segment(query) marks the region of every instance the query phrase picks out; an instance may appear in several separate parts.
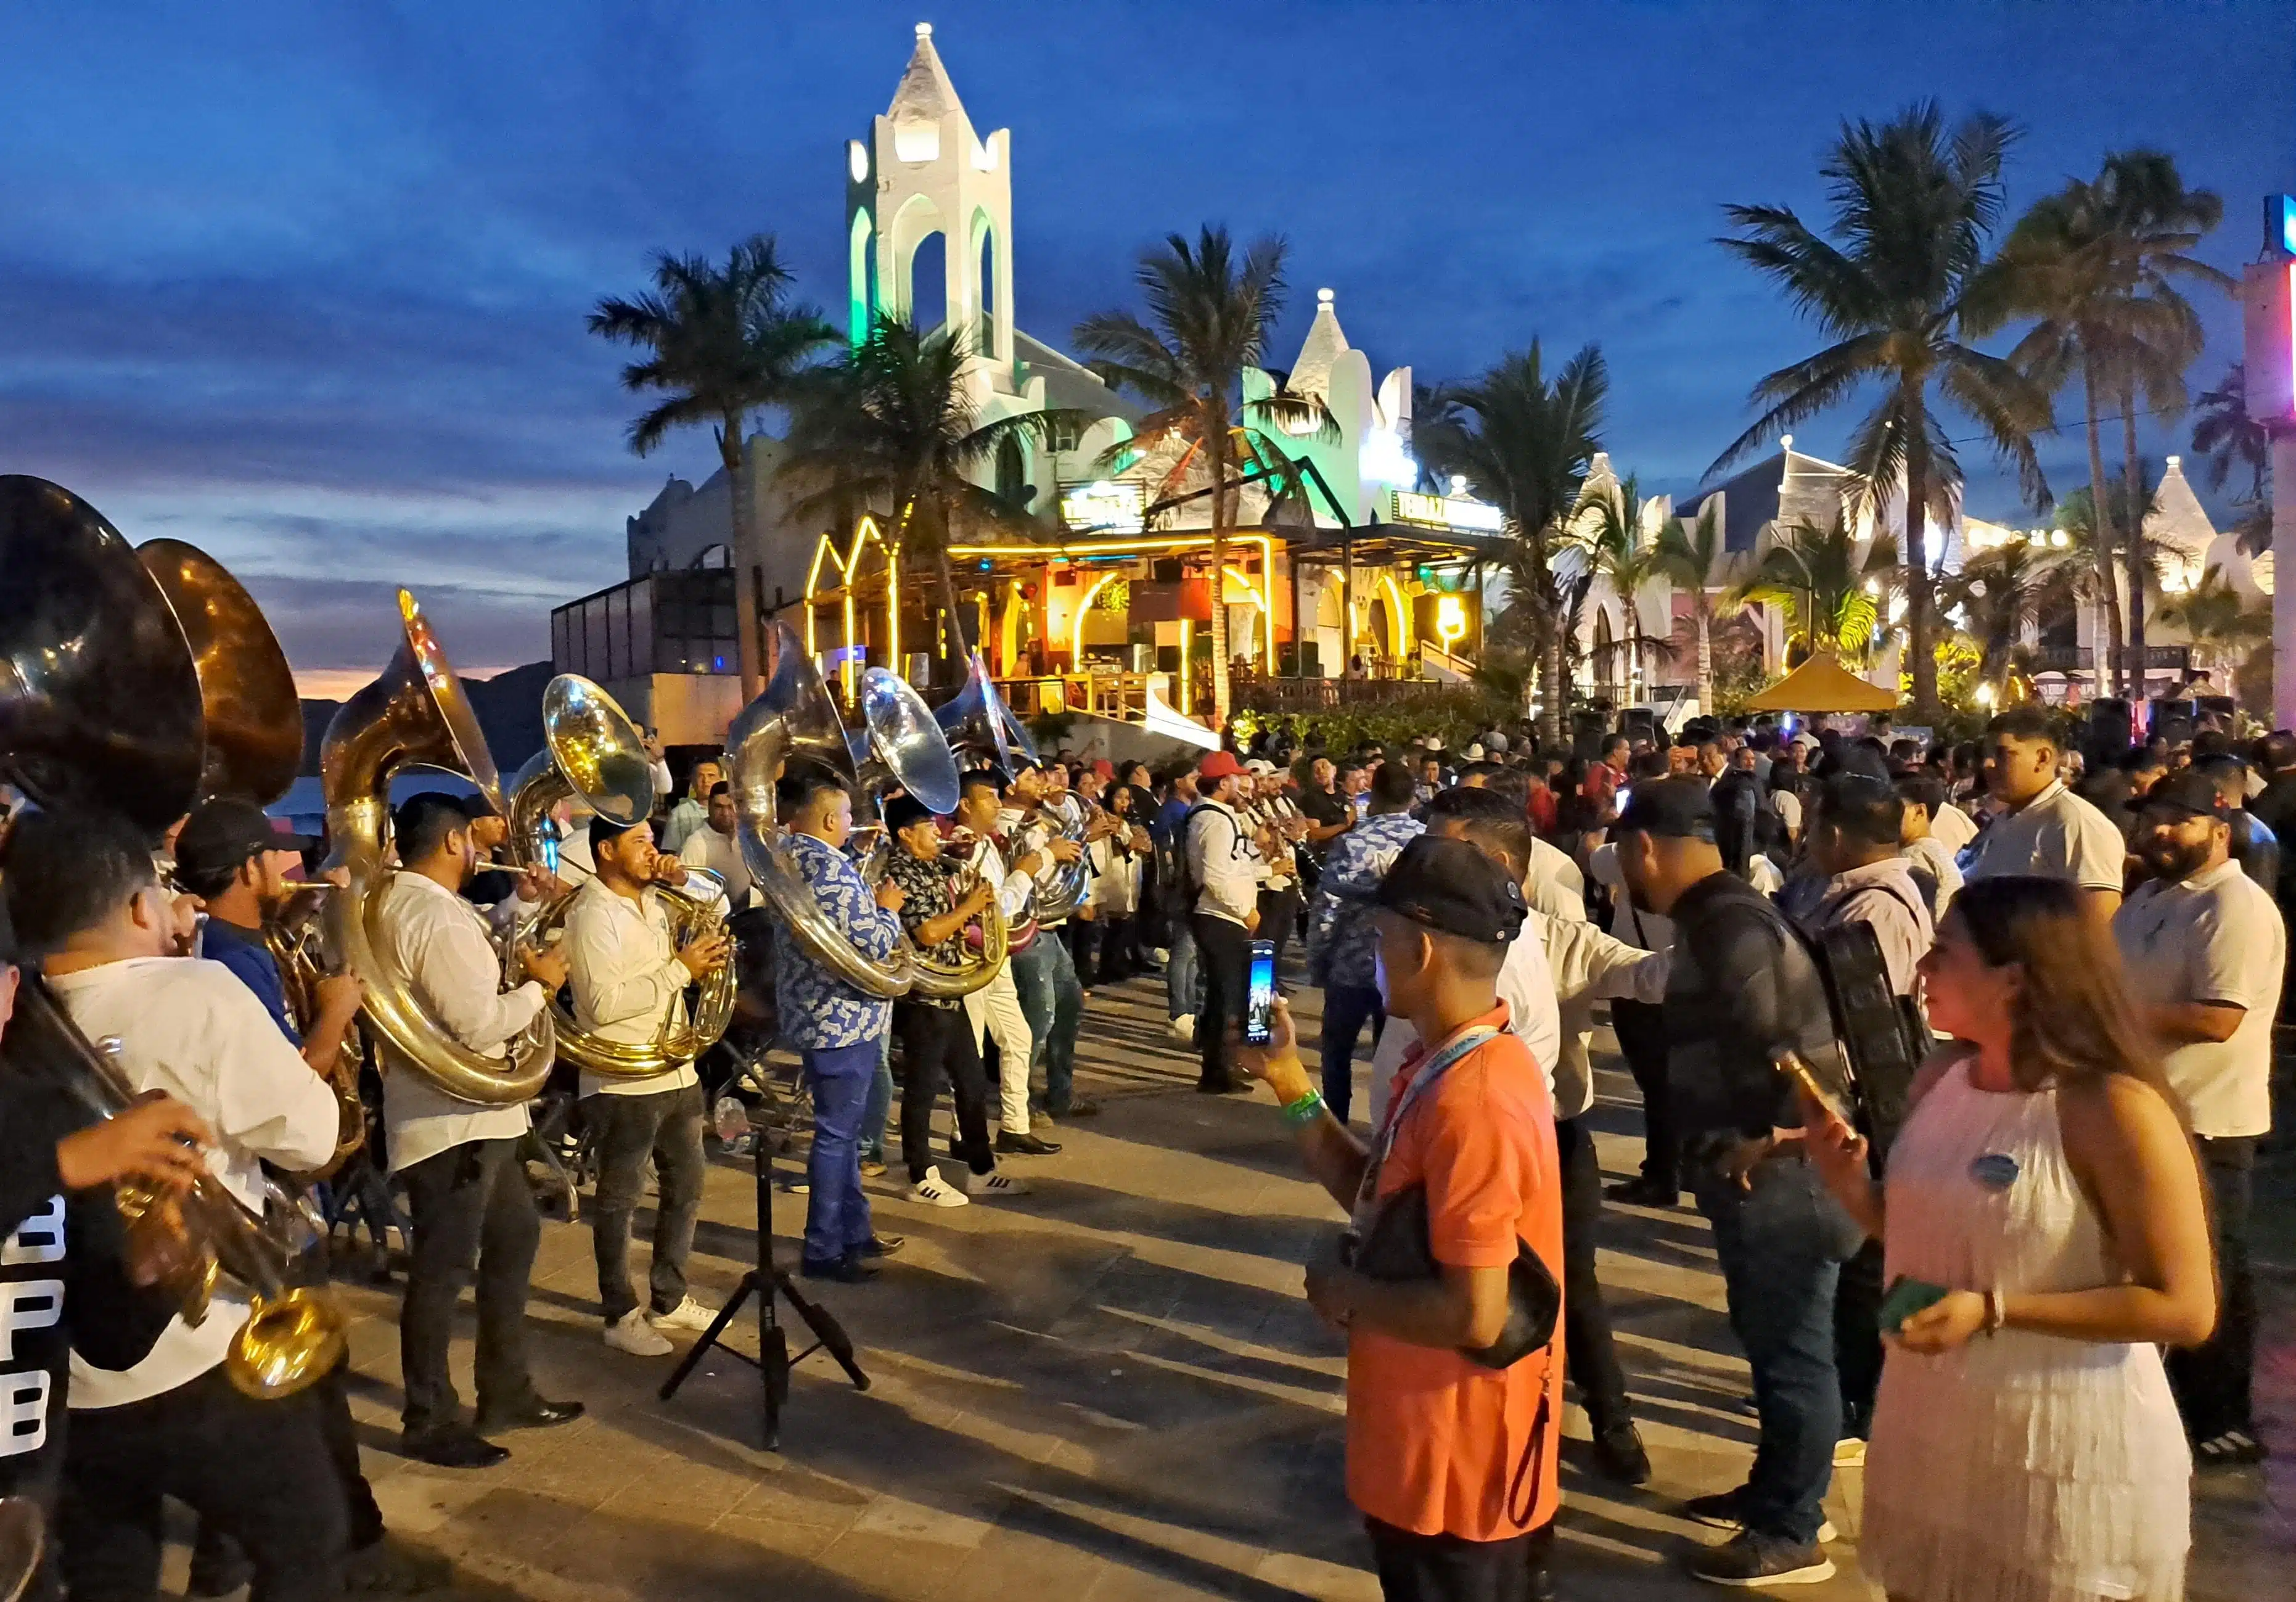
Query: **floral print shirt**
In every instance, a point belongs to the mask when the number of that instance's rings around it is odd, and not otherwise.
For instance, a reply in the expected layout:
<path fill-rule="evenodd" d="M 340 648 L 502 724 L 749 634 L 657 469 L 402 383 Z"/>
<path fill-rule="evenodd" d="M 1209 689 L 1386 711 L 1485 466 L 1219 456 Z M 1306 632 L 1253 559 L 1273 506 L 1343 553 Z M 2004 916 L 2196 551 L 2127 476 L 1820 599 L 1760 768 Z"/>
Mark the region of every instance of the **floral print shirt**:
<path fill-rule="evenodd" d="M 860 991 L 817 963 L 783 930 L 774 943 L 777 1004 L 783 1037 L 801 1050 L 844 1047 L 878 1038 L 886 1031 L 890 1002 Z M 816 837 L 793 832 L 785 836 L 791 859 L 830 922 L 839 927 L 860 951 L 877 960 L 890 955 L 901 935 L 901 924 L 893 913 L 879 906 L 859 874 L 844 855 Z"/>

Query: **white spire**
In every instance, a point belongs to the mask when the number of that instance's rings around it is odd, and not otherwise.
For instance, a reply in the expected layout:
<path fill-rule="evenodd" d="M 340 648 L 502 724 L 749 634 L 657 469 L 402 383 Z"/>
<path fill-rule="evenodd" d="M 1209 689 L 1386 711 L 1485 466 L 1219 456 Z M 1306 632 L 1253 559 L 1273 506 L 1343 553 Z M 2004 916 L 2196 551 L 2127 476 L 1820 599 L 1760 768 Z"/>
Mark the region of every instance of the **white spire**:
<path fill-rule="evenodd" d="M 1339 357 L 1350 348 L 1335 316 L 1333 292 L 1327 287 L 1317 290 L 1317 311 L 1291 372 L 1290 388 L 1297 393 L 1325 398 L 1333 365 Z"/>
<path fill-rule="evenodd" d="M 936 121 L 949 111 L 963 111 L 961 102 L 933 44 L 931 23 L 921 22 L 915 26 L 916 45 L 886 113 L 897 123 L 910 121 Z"/>

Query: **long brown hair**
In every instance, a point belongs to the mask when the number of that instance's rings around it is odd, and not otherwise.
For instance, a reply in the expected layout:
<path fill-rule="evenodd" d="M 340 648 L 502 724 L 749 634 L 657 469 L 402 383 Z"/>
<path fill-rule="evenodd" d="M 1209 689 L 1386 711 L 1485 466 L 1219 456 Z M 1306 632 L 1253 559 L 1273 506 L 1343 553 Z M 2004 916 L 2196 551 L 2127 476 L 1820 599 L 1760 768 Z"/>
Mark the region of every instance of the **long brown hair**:
<path fill-rule="evenodd" d="M 2119 951 L 2108 928 L 2085 906 L 2081 891 L 2067 882 L 2034 876 L 2006 875 L 1972 881 L 1956 894 L 1948 917 L 1958 919 L 1988 966 L 2019 965 L 2023 978 L 2012 1003 L 2012 1072 L 2016 1083 L 2027 1091 L 2120 1072 L 2149 1084 L 2177 1107 L 2161 1067 L 2157 1046 L 2130 1003 Z"/>

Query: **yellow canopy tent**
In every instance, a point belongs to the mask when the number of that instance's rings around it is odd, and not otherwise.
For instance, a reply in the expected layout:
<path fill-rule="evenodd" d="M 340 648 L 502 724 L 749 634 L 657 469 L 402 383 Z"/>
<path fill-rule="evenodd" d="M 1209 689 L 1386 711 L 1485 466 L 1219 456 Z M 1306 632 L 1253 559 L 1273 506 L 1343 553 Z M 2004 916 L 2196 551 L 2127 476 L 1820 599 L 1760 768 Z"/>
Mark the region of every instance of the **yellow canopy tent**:
<path fill-rule="evenodd" d="M 1833 653 L 1815 655 L 1780 680 L 1745 702 L 1748 711 L 1759 712 L 1851 713 L 1892 711 L 1897 708 L 1898 696 L 1846 670 Z"/>

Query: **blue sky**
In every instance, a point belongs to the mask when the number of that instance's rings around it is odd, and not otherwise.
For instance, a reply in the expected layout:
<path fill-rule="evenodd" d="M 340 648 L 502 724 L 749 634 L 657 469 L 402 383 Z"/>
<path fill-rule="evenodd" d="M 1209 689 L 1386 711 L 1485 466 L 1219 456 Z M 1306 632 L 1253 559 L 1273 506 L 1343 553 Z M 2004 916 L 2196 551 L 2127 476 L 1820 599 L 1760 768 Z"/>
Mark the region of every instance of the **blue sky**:
<path fill-rule="evenodd" d="M 812 4 L 501 0 L 477 4 L 84 4 L 0 11 L 0 466 L 69 483 L 139 540 L 167 533 L 201 542 L 249 579 L 311 686 L 365 677 L 390 649 L 392 585 L 416 587 L 463 662 L 480 671 L 546 655 L 548 606 L 622 577 L 623 523 L 671 472 L 698 478 L 714 459 L 701 434 L 641 461 L 627 453 L 617 355 L 581 329 L 595 298 L 639 287 L 653 249 L 717 252 L 751 230 L 775 232 L 809 299 L 840 305 L 843 144 L 883 109 L 924 19 L 979 128 L 1013 130 L 1018 320 L 1057 344 L 1081 314 L 1128 302 L 1130 258 L 1155 234 L 1214 219 L 1291 239 L 1294 300 L 1278 349 L 1295 349 L 1321 284 L 1378 372 L 1407 362 L 1423 381 L 1466 375 L 1538 336 L 1551 352 L 1599 341 L 1614 372 L 1609 448 L 1651 489 L 1687 489 L 1745 422 L 1751 382 L 1816 343 L 1771 292 L 1712 246 L 1725 201 L 1781 201 L 1821 215 L 1817 160 L 1842 116 L 1883 117 L 1918 95 L 2013 115 L 2029 129 L 2010 169 L 2017 207 L 2126 144 L 2159 144 L 2226 199 L 2227 222 L 2204 252 L 2229 270 L 2255 253 L 2260 196 L 2296 185 L 2296 6 L 2275 3 L 2098 4 Z M 2236 308 L 2210 306 L 2214 343 L 2194 376 L 2212 382 L 2238 345 Z M 2016 497 L 1972 447 L 1972 510 L 2011 516 Z M 2078 482 L 2082 445 L 2070 431 L 2046 448 L 2054 481 Z M 1824 455 L 1857 416 L 1849 410 L 1798 435 Z"/>

